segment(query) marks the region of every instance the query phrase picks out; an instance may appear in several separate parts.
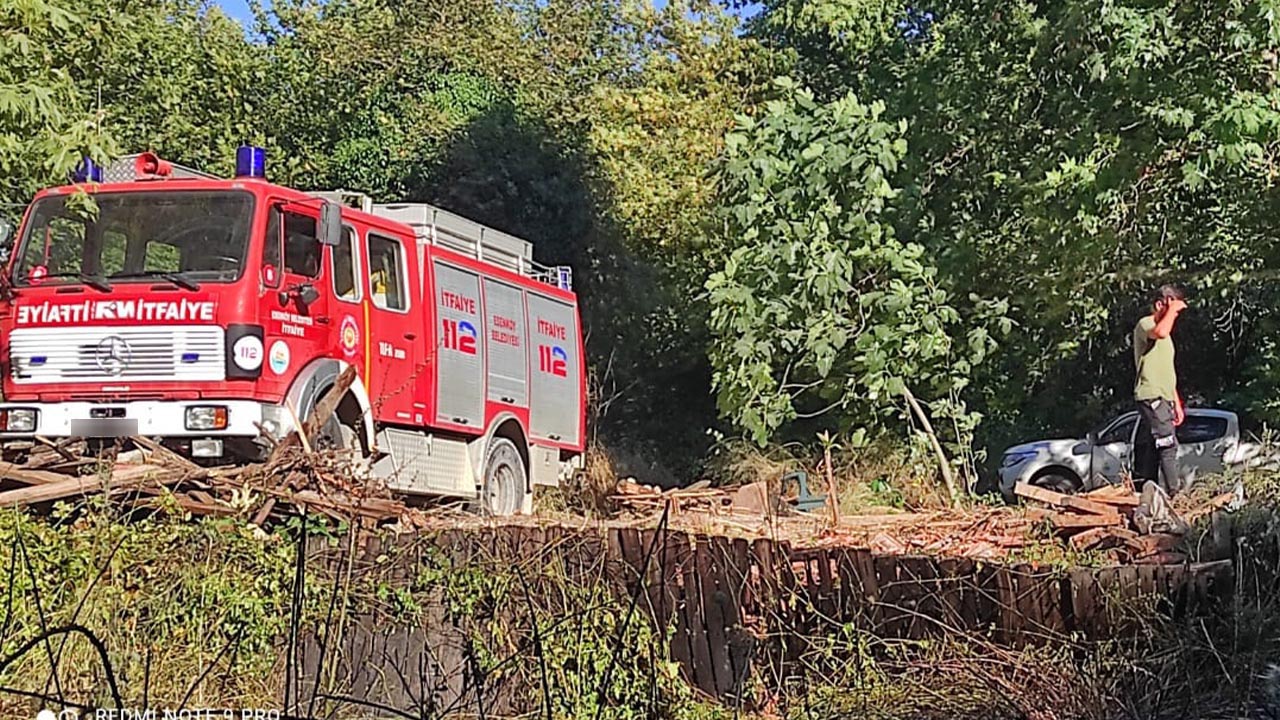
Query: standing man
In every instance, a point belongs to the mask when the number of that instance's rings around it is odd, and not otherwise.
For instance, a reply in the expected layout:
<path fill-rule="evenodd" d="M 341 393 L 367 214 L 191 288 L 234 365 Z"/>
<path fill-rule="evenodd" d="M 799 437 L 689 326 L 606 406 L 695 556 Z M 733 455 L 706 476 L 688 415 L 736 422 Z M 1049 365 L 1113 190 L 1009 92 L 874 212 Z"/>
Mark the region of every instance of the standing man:
<path fill-rule="evenodd" d="M 1163 285 L 1154 295 L 1152 313 L 1140 319 L 1134 330 L 1133 341 L 1136 370 L 1135 400 L 1140 414 L 1139 432 L 1135 442 L 1135 469 L 1146 479 L 1156 479 L 1156 472 L 1150 461 L 1153 449 L 1159 455 L 1160 485 L 1171 498 L 1180 488 L 1178 469 L 1176 428 L 1184 420 L 1184 411 L 1178 389 L 1174 362 L 1175 350 L 1171 335 L 1177 317 L 1187 307 L 1184 291 L 1172 285 Z M 1146 462 L 1138 464 L 1139 450 L 1145 450 Z"/>

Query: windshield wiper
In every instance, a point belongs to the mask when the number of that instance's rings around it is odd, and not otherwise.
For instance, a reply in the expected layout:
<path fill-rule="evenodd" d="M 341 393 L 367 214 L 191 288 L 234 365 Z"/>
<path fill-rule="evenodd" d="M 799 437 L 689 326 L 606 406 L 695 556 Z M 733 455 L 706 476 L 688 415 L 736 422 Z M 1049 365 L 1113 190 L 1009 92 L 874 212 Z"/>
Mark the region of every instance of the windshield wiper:
<path fill-rule="evenodd" d="M 173 272 L 152 270 L 138 272 L 113 274 L 110 278 L 128 278 L 157 277 L 168 281 L 178 286 L 191 291 L 196 291 L 200 289 L 200 285 L 182 272 Z"/>
<path fill-rule="evenodd" d="M 109 293 L 114 288 L 105 278 L 99 275 L 92 275 L 76 272 L 63 272 L 59 273 L 48 273 L 37 279 L 54 278 L 76 278 L 86 285 L 104 293 Z"/>

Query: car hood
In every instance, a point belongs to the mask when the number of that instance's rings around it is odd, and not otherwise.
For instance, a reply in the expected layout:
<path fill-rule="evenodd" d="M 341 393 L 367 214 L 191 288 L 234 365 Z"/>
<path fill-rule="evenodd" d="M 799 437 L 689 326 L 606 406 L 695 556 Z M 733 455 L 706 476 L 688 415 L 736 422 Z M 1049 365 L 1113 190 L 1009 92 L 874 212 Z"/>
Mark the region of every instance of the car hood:
<path fill-rule="evenodd" d="M 1082 441 L 1078 439 L 1055 439 L 1051 440 L 1044 440 L 1016 445 L 1005 450 L 1004 455 L 1036 452 L 1054 455 L 1063 454 L 1069 454 L 1074 447 Z"/>

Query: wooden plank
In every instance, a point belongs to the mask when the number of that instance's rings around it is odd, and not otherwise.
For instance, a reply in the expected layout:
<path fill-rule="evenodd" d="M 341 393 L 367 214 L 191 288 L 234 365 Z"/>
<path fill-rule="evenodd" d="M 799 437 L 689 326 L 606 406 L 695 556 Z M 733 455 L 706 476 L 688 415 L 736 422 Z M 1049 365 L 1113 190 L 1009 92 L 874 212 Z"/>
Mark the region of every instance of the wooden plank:
<path fill-rule="evenodd" d="M 1036 634 L 1042 631 L 1044 623 L 1040 594 L 1042 588 L 1040 575 L 1029 564 L 1018 564 L 1011 571 L 1011 578 L 1013 582 L 1015 601 L 1018 617 L 1017 642 L 1021 644 L 1031 642 Z"/>
<path fill-rule="evenodd" d="M 160 463 L 191 472 L 207 472 L 206 469 L 181 455 L 146 437 L 137 436 L 129 438 L 134 444 L 151 452 Z"/>
<path fill-rule="evenodd" d="M 892 555 L 874 555 L 873 560 L 877 586 L 880 592 L 879 613 L 878 621 L 873 631 L 885 637 L 896 638 L 903 637 L 906 619 L 901 606 L 903 591 L 897 557 Z"/>
<path fill-rule="evenodd" d="M 1065 494 L 1052 491 L 1024 482 L 1019 482 L 1015 484 L 1014 493 L 1017 496 L 1038 501 L 1053 507 L 1059 507 L 1062 499 L 1066 497 Z"/>
<path fill-rule="evenodd" d="M 696 551 L 690 546 L 688 557 L 683 564 L 684 596 L 684 606 L 689 637 L 691 647 L 693 678 L 694 685 L 710 694 L 715 695 L 716 687 L 707 627 L 705 620 L 700 571 L 700 563 Z"/>
<path fill-rule="evenodd" d="M 1082 497 L 1055 492 L 1026 483 L 1020 482 L 1015 485 L 1015 495 L 1035 500 L 1057 508 L 1068 508 L 1094 514 L 1106 516 L 1118 514 L 1113 507 Z"/>
<path fill-rule="evenodd" d="M 734 620 L 732 616 L 733 608 L 726 588 L 722 558 L 729 549 L 730 539 L 723 537 L 711 537 L 699 541 L 699 550 L 705 553 L 705 565 L 700 562 L 704 609 L 704 620 L 707 624 L 709 647 L 711 651 L 712 665 L 717 697 L 723 697 L 732 690 L 734 679 L 729 639 Z"/>
<path fill-rule="evenodd" d="M 667 619 L 664 627 L 674 621 L 674 627 L 670 646 L 672 658 L 678 662 L 683 669 L 686 678 L 693 680 L 693 663 L 692 644 L 688 619 L 685 609 L 684 574 L 683 561 L 688 551 L 686 535 L 666 530 L 662 542 L 662 558 L 664 577 L 664 614 Z"/>
<path fill-rule="evenodd" d="M 1140 497 L 1134 493 L 1120 486 L 1109 486 L 1085 493 L 1080 497 L 1096 502 L 1111 506 L 1132 508 L 1140 505 Z"/>
<path fill-rule="evenodd" d="M 791 544 L 783 540 L 774 544 L 774 564 L 776 576 L 778 580 L 778 596 L 780 604 L 795 601 L 790 610 L 784 614 L 785 624 L 778 630 L 784 639 L 784 662 L 792 662 L 799 660 L 805 647 L 804 638 L 808 636 L 811 618 L 806 611 L 806 594 L 800 580 L 795 573 L 796 556 L 803 554 L 792 549 Z"/>
<path fill-rule="evenodd" d="M 777 639 L 787 637 L 783 630 L 786 626 L 787 606 L 780 598 L 778 577 L 775 570 L 773 555 L 773 541 L 763 538 L 752 541 L 750 549 L 754 565 L 757 570 L 754 595 L 757 605 L 752 611 L 761 625 L 757 630 L 762 631 L 770 645 L 767 653 L 770 663 L 769 674 L 775 678 L 781 675 L 785 658 L 785 642 L 779 647 Z"/>
<path fill-rule="evenodd" d="M 1124 517 L 1115 512 L 1110 515 L 1086 514 L 1079 515 L 1065 512 L 1057 512 L 1050 516 L 1051 524 L 1058 530 L 1082 530 L 1101 527 L 1114 526 L 1121 526 L 1125 524 Z"/>
<path fill-rule="evenodd" d="M 1071 599 L 1071 624 L 1069 629 L 1081 633 L 1090 638 L 1096 637 L 1097 608 L 1096 583 L 1094 572 L 1089 568 L 1070 570 L 1068 577 Z"/>
<path fill-rule="evenodd" d="M 10 480 L 29 485 L 46 485 L 66 481 L 69 476 L 65 474 L 44 470 L 31 470 L 15 464 L 6 462 L 0 462 L 0 480 Z"/>
<path fill-rule="evenodd" d="M 729 577 L 732 587 L 733 596 L 739 600 L 740 612 L 748 612 L 755 608 L 756 602 L 754 594 L 755 586 L 752 577 L 752 569 L 749 540 L 743 538 L 734 538 L 733 543 L 733 560 Z"/>
<path fill-rule="evenodd" d="M 998 636 L 1002 642 L 1012 642 L 1021 630 L 1021 625 L 1014 581 L 1012 570 L 1006 566 L 998 566 L 994 572 L 994 576 L 997 593 L 998 621 Z"/>
<path fill-rule="evenodd" d="M 819 548 L 814 558 L 817 568 L 818 592 L 817 603 L 820 611 L 825 617 L 834 623 L 838 623 L 839 610 L 831 566 L 833 559 L 827 548 Z"/>
<path fill-rule="evenodd" d="M 106 483 L 95 477 L 75 477 L 59 481 L 0 492 L 0 507 L 15 507 L 103 493 L 112 496 L 127 492 L 140 486 L 146 481 L 138 478 L 124 479 L 110 479 Z"/>
<path fill-rule="evenodd" d="M 1088 513 L 1106 516 L 1110 516 L 1117 513 L 1116 507 L 1077 496 L 1066 495 L 1061 502 L 1063 507 Z"/>
<path fill-rule="evenodd" d="M 959 601 L 958 612 L 960 621 L 957 627 L 974 632 L 979 632 L 983 630 L 978 612 L 979 591 L 977 571 L 978 563 L 971 558 L 955 558 L 955 583 Z"/>
<path fill-rule="evenodd" d="M 1137 540 L 1137 533 L 1122 527 L 1111 526 L 1092 528 L 1070 537 L 1069 542 L 1076 551 L 1085 551 L 1101 547 L 1123 544 L 1129 540 Z"/>
<path fill-rule="evenodd" d="M 837 599 L 838 612 L 837 621 L 841 623 L 855 622 L 859 611 L 863 604 L 863 596 L 860 581 L 857 574 L 857 568 L 853 549 L 847 548 L 838 548 L 835 554 L 835 574 L 837 585 Z"/>
<path fill-rule="evenodd" d="M 937 558 L 937 576 L 939 617 L 947 625 L 963 630 L 968 629 L 962 614 L 962 600 L 960 584 L 958 574 L 959 560 L 953 557 Z"/>
<path fill-rule="evenodd" d="M 916 639 L 940 635 L 938 625 L 934 620 L 942 618 L 943 611 L 939 601 L 940 592 L 937 581 L 938 572 L 934 558 L 915 556 L 905 559 L 909 561 L 905 566 L 910 583 L 908 589 L 910 600 L 910 607 L 913 611 L 909 628 L 908 637 Z"/>

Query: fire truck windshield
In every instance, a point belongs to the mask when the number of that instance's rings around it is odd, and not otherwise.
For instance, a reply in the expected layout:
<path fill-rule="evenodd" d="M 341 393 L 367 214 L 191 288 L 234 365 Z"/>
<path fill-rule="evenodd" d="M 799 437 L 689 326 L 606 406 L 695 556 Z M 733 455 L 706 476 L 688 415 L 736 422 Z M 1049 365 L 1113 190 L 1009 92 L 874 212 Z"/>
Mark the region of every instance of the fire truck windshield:
<path fill-rule="evenodd" d="M 48 196 L 35 202 L 17 252 L 13 280 L 15 285 L 88 282 L 90 278 L 102 283 L 135 282 L 165 278 L 188 287 L 197 282 L 232 282 L 241 276 L 246 258 L 254 207 L 254 195 L 243 191 L 147 191 L 95 193 L 96 213 L 84 208 L 82 202 L 65 195 Z"/>

